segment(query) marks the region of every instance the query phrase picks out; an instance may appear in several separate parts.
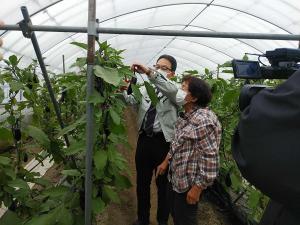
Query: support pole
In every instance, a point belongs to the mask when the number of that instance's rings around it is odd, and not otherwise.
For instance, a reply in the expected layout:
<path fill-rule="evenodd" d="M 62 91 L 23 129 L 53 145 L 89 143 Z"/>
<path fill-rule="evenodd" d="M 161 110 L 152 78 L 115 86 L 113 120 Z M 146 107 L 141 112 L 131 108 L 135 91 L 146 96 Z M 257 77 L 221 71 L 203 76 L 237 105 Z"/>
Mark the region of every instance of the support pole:
<path fill-rule="evenodd" d="M 86 136 L 87 134 L 86 141 L 87 139 L 86 148 L 86 164 L 85 187 L 85 225 L 91 225 L 91 212 L 92 190 L 92 163 L 93 149 L 94 127 L 94 118 L 93 116 L 94 112 L 94 108 L 93 104 L 88 101 L 93 92 L 94 88 L 94 77 L 93 72 L 95 52 L 95 41 L 97 33 L 96 18 L 96 0 L 89 0 L 88 11 L 88 41 L 87 64 L 87 100 L 86 111 L 87 117 Z"/>
<path fill-rule="evenodd" d="M 250 33 L 228 32 L 223 32 L 201 31 L 172 30 L 147 29 L 142 29 L 120 28 L 107 28 L 101 27 L 97 29 L 97 33 L 106 34 L 116 34 L 139 35 L 145 35 L 168 36 L 196 37 L 226 38 L 247 39 L 275 40 L 283 40 L 300 41 L 300 34 L 281 34 L 259 33 Z M 87 27 L 81 27 L 59 26 L 53 26 L 35 25 L 30 27 L 32 31 L 57 32 L 82 33 L 87 33 L 88 30 Z M 16 25 L 5 25 L 1 27 L 0 26 L 0 30 L 6 30 L 17 31 L 21 29 Z"/>
<path fill-rule="evenodd" d="M 62 55 L 63 67 L 63 73 L 65 74 L 66 73 L 65 68 L 65 57 L 66 56 Z"/>
<path fill-rule="evenodd" d="M 35 52 L 39 63 L 46 86 L 50 95 L 50 98 L 54 106 L 54 109 L 59 123 L 62 130 L 64 127 L 60 111 L 59 106 L 55 98 L 54 92 L 52 88 L 48 74 L 46 68 L 39 46 L 35 33 L 30 29 L 31 24 L 32 25 L 27 8 L 28 7 L 22 6 L 21 9 L 24 19 L 19 25 L 21 30 L 22 30 L 24 36 L 31 39 Z M 69 146 L 69 142 L 68 137 L 65 133 L 64 137 L 66 145 Z"/>

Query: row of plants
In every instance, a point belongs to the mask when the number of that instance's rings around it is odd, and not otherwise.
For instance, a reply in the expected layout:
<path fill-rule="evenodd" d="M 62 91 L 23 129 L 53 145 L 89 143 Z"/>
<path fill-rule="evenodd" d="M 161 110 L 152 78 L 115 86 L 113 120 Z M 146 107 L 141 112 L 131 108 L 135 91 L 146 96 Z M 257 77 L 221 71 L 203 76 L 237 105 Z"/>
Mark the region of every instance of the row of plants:
<path fill-rule="evenodd" d="M 117 51 L 105 43 L 99 43 L 99 48 L 96 52 L 95 59 L 96 63 L 94 72 L 95 76 L 95 87 L 93 95 L 86 100 L 86 58 L 78 58 L 73 66 L 78 72 L 56 75 L 49 72 L 51 83 L 59 105 L 65 128 L 60 129 L 45 84 L 39 80 L 37 73 L 37 64 L 35 60 L 27 68 L 19 68 L 20 59 L 13 55 L 4 61 L 5 67 L 0 70 L 0 84 L 9 85 L 9 100 L 4 105 L 4 110 L 2 114 L 6 116 L 6 120 L 0 122 L 0 139 L 10 143 L 14 147 L 9 150 L 0 154 L 0 202 L 9 210 L 1 219 L 2 224 L 39 225 L 61 224 L 63 225 L 84 224 L 84 193 L 86 125 L 85 109 L 87 101 L 94 106 L 95 135 L 94 140 L 93 166 L 92 209 L 93 215 L 101 213 L 110 202 L 120 203 L 118 191 L 130 187 L 129 174 L 126 161 L 117 148 L 121 144 L 128 147 L 126 132 L 123 121 L 122 114 L 126 106 L 120 97 L 118 86 L 123 79 L 132 76 L 129 68 L 122 63 L 121 51 Z M 53 159 L 56 164 L 60 164 L 63 168 L 61 172 L 62 178 L 58 184 L 54 184 L 45 178 L 40 178 L 39 174 L 25 169 L 26 158 L 33 157 L 42 163 L 43 159 L 40 154 L 34 153 L 30 150 L 37 147 Z M 23 109 L 30 109 L 31 123 L 26 125 Z M 26 100 L 21 102 L 17 101 L 16 96 L 21 92 Z M 70 146 L 65 145 L 63 135 L 68 135 Z M 80 43 L 72 43 L 79 47 L 87 49 L 87 45 Z M 3 90 L 0 94 L 0 102 L 4 99 Z M 32 183 L 36 185 L 32 190 L 27 183 Z"/>
<path fill-rule="evenodd" d="M 9 100 L 4 105 L 6 120 L 0 122 L 0 140 L 9 141 L 13 147 L 11 150 L 0 154 L 0 200 L 9 210 L 1 220 L 5 224 L 35 225 L 40 224 L 50 225 L 59 224 L 65 225 L 78 224 L 83 224 L 84 200 L 84 191 L 86 122 L 85 109 L 87 101 L 94 105 L 95 134 L 94 139 L 92 205 L 93 215 L 101 213 L 110 202 L 119 203 L 118 191 L 131 186 L 128 178 L 130 174 L 124 158 L 117 149 L 119 144 L 129 147 L 122 116 L 126 106 L 118 89 L 125 80 L 129 80 L 132 74 L 128 66 L 123 65 L 121 55 L 123 51 L 114 49 L 105 42 L 98 44 L 100 48 L 96 51 L 94 72 L 95 78 L 95 88 L 92 96 L 86 100 L 86 58 L 78 58 L 73 66 L 78 71 L 64 74 L 51 74 L 51 83 L 59 105 L 65 128 L 61 130 L 57 121 L 52 103 L 45 85 L 39 78 L 37 74 L 37 62 L 33 61 L 30 65 L 24 68 L 19 68 L 20 59 L 13 55 L 4 61 L 6 65 L 0 72 L 0 84 L 9 85 Z M 221 167 L 219 181 L 228 192 L 234 192 L 238 196 L 244 195 L 247 203 L 248 220 L 258 221 L 267 202 L 267 198 L 242 178 L 231 154 L 231 138 L 239 118 L 238 98 L 243 81 L 234 79 L 224 80 L 212 72 L 206 69 L 204 74 L 200 74 L 196 71 L 185 72 L 203 78 L 211 85 L 214 97 L 210 106 L 220 119 L 223 129 L 220 153 L 221 159 Z M 39 174 L 24 170 L 26 159 L 31 156 L 42 163 L 41 154 L 34 153 L 31 149 L 37 146 L 53 159 L 55 163 L 64 166 L 61 172 L 62 180 L 57 185 L 44 178 L 39 178 Z M 146 81 L 145 86 L 154 105 L 158 100 L 153 87 Z M 23 109 L 32 109 L 32 116 L 30 125 L 25 126 Z M 230 63 L 226 63 L 218 67 L 218 71 L 232 72 Z M 133 85 L 132 89 L 138 102 L 141 97 L 139 90 L 139 85 Z M 16 96 L 21 92 L 26 100 L 21 102 L 17 101 Z M 66 146 L 63 136 L 68 135 L 70 142 L 70 146 Z M 87 49 L 87 45 L 82 43 L 72 43 L 83 49 Z M 28 182 L 39 185 L 39 188 L 29 188 Z M 3 92 L 0 88 L 0 103 L 4 97 Z"/>

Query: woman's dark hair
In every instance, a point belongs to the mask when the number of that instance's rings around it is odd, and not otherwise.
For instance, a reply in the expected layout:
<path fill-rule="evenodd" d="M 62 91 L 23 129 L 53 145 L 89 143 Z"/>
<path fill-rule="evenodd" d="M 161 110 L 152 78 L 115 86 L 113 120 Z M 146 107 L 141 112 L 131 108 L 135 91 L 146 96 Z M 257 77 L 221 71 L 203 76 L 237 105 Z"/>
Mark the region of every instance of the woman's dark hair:
<path fill-rule="evenodd" d="M 197 98 L 196 104 L 202 107 L 206 107 L 211 100 L 212 98 L 212 94 L 210 86 L 209 87 L 208 83 L 201 79 L 190 75 L 188 75 L 183 77 L 182 82 L 187 82 L 188 84 L 188 90 L 191 94 L 193 97 Z"/>
<path fill-rule="evenodd" d="M 167 60 L 171 63 L 171 69 L 174 73 L 175 72 L 177 67 L 177 62 L 176 60 L 173 56 L 165 54 L 163 55 L 162 55 L 156 60 L 158 61 L 163 58 Z"/>

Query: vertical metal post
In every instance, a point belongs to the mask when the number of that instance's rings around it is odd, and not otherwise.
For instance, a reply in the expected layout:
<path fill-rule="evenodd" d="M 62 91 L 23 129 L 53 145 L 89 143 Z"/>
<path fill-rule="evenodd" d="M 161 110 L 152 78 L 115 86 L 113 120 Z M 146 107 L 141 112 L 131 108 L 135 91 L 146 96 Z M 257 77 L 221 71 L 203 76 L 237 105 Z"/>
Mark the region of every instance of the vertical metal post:
<path fill-rule="evenodd" d="M 54 92 L 51 85 L 50 81 L 42 55 L 39 46 L 36 36 L 34 32 L 30 30 L 29 25 L 30 24 L 31 26 L 31 22 L 27 8 L 28 7 L 22 6 L 21 9 L 24 19 L 24 21 L 19 24 L 22 30 L 24 36 L 31 39 L 37 58 L 41 68 L 43 77 L 45 81 L 46 86 L 50 95 L 50 98 L 54 106 L 54 109 L 59 123 L 61 128 L 63 129 L 64 127 L 60 111 L 59 106 L 55 98 Z M 65 142 L 68 147 L 69 145 L 69 141 L 67 135 L 64 135 Z"/>
<path fill-rule="evenodd" d="M 95 45 L 95 41 L 97 33 L 96 18 L 96 0 L 89 0 L 88 11 L 88 41 L 87 64 L 87 102 L 86 109 L 87 117 L 86 136 L 87 134 L 86 141 L 87 139 L 86 148 L 86 164 L 85 187 L 85 225 L 91 225 L 91 211 L 92 189 L 92 163 L 93 149 L 94 127 L 94 119 L 93 115 L 94 113 L 94 109 L 93 104 L 88 102 L 89 97 L 92 95 L 94 88 L 94 80 L 93 69 L 94 65 Z"/>
<path fill-rule="evenodd" d="M 65 68 L 65 57 L 66 56 L 62 55 L 63 67 L 63 73 L 65 74 L 66 73 Z"/>

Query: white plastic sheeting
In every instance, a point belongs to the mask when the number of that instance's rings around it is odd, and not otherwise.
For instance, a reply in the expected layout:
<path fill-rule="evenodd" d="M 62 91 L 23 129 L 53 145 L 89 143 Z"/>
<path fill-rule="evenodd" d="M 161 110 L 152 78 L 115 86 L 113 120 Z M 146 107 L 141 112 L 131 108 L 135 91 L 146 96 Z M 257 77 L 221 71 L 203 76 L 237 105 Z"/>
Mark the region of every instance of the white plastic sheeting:
<path fill-rule="evenodd" d="M 100 27 L 160 29 L 203 31 L 210 31 L 233 32 L 283 34 L 300 34 L 300 0 L 250 0 L 244 1 L 236 0 L 131 0 L 97 0 L 97 17 L 100 22 Z M 152 66 L 159 55 L 164 53 L 173 55 L 178 61 L 178 73 L 188 69 L 195 69 L 201 71 L 205 68 L 216 69 L 217 65 L 234 58 L 242 58 L 245 52 L 252 53 L 263 53 L 267 50 L 283 47 L 298 48 L 298 41 L 284 41 L 210 38 L 151 36 L 100 34 L 100 41 L 107 40 L 115 48 L 128 50 L 123 53 L 125 63 L 140 62 Z M 87 26 L 88 0 L 1 0 L 0 17 L 7 24 L 17 24 L 22 18 L 20 6 L 27 6 L 29 12 L 34 25 L 81 26 Z M 72 41 L 86 42 L 87 34 L 36 32 L 38 41 L 46 63 L 56 72 L 62 72 L 62 55 L 65 55 L 67 70 L 77 57 L 86 56 L 85 52 L 77 47 L 70 45 Z M 23 63 L 30 62 L 31 58 L 35 58 L 35 54 L 29 39 L 24 38 L 20 32 L 16 31 L 6 32 L 0 31 L 4 39 L 4 49 L 6 57 L 11 54 L 23 55 Z"/>

